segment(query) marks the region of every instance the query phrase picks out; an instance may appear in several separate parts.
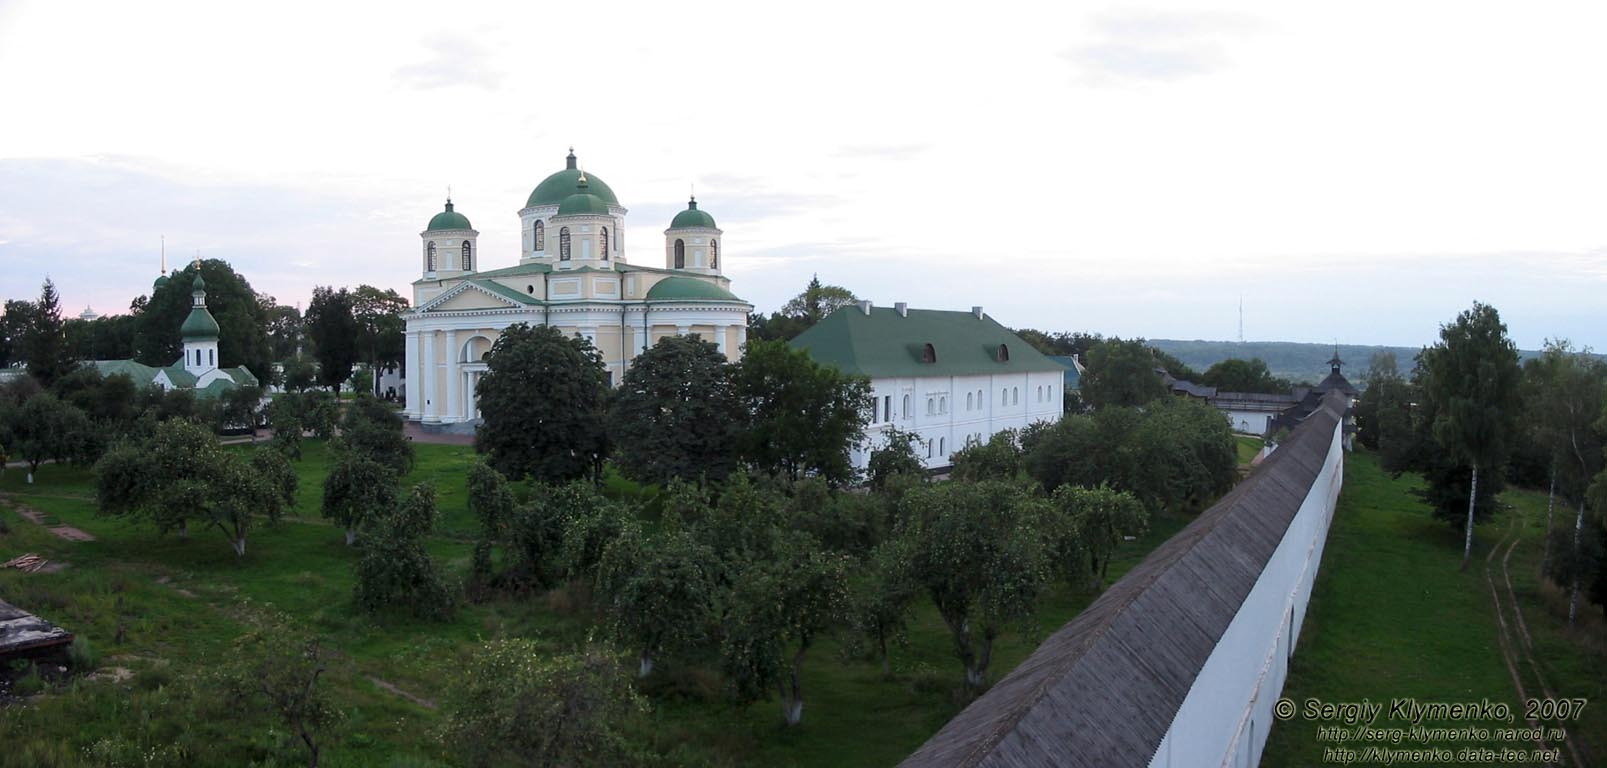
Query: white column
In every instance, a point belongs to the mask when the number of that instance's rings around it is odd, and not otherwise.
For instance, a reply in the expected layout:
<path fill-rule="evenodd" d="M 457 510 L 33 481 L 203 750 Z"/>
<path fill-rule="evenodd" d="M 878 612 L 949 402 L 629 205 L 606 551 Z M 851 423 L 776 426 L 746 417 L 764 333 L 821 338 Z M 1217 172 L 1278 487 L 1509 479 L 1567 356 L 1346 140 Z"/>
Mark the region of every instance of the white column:
<path fill-rule="evenodd" d="M 687 336 L 690 332 L 690 325 L 677 325 L 677 336 Z"/>
<path fill-rule="evenodd" d="M 716 343 L 718 352 L 723 355 L 728 355 L 727 348 L 728 325 L 716 325 L 714 331 L 716 338 Z"/>
<path fill-rule="evenodd" d="M 456 330 L 448 330 L 445 337 L 446 345 L 446 368 L 447 380 L 446 407 L 442 410 L 443 422 L 451 423 L 462 420 L 462 404 L 459 396 L 461 384 L 458 363 L 458 348 L 456 342 Z"/>
<path fill-rule="evenodd" d="M 421 370 L 421 354 L 419 346 L 419 332 L 410 330 L 406 335 L 405 360 L 405 370 L 408 378 L 403 383 L 405 390 L 405 413 L 408 418 L 417 419 L 422 417 L 420 387 L 423 378 Z"/>
<path fill-rule="evenodd" d="M 424 331 L 423 336 L 423 352 L 420 366 L 423 421 L 433 423 L 440 423 L 439 397 L 437 391 L 437 367 L 435 351 L 435 331 Z"/>

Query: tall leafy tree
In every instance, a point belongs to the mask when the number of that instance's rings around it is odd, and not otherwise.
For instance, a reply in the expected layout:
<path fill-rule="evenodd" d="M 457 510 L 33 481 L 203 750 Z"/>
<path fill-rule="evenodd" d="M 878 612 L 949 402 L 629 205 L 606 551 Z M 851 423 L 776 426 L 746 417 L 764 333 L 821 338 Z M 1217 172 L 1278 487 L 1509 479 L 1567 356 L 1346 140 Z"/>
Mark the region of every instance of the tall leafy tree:
<path fill-rule="evenodd" d="M 608 429 L 611 442 L 616 448 L 616 461 L 626 476 L 644 483 L 667 483 L 671 478 L 723 480 L 734 468 L 737 456 L 736 445 L 743 419 L 733 379 L 734 369 L 714 344 L 694 337 L 675 336 L 663 338 L 635 359 L 608 411 Z"/>
<path fill-rule="evenodd" d="M 976 483 L 950 482 L 916 487 L 904 496 L 905 517 L 909 525 L 911 574 L 929 593 L 953 639 L 955 651 L 965 670 L 966 687 L 975 690 L 984 684 L 995 640 L 1011 626 L 1025 626 L 1034 614 L 1036 603 L 1047 581 L 1050 565 L 1042 528 L 1046 514 L 1045 503 L 1017 485 L 999 480 Z"/>
<path fill-rule="evenodd" d="M 409 301 L 391 289 L 381 289 L 368 285 L 360 285 L 352 292 L 353 312 L 358 327 L 357 344 L 358 359 L 368 364 L 370 370 L 376 372 L 373 383 L 377 394 L 378 371 L 383 368 L 401 366 L 405 353 L 405 323 L 400 315 L 410 309 Z"/>
<path fill-rule="evenodd" d="M 46 392 L 35 395 L 20 405 L 7 408 L 4 421 L 4 448 L 28 463 L 27 482 L 32 483 L 40 465 L 45 461 L 66 462 L 94 461 L 98 436 L 86 412 Z"/>
<path fill-rule="evenodd" d="M 1422 353 L 1426 375 L 1425 395 L 1435 403 L 1436 417 L 1431 427 L 1437 444 L 1471 470 L 1462 566 L 1464 570 L 1471 558 L 1477 489 L 1481 470 L 1490 471 L 1500 467 L 1508 455 L 1519 412 L 1518 389 L 1520 377 L 1516 347 L 1507 336 L 1506 329 L 1494 307 L 1477 302 L 1454 321 L 1441 327 L 1440 341 Z"/>
<path fill-rule="evenodd" d="M 955 480 L 972 481 L 987 479 L 1012 480 L 1021 470 L 1022 454 L 1016 430 L 1006 429 L 992 435 L 985 443 L 973 442 L 952 454 L 953 470 L 951 475 Z"/>
<path fill-rule="evenodd" d="M 29 327 L 23 338 L 23 353 L 26 360 L 29 374 L 47 388 L 77 368 L 81 363 L 69 346 L 59 304 L 59 299 L 54 282 L 48 279 L 43 284 L 39 301 L 35 304 Z"/>
<path fill-rule="evenodd" d="M 355 452 L 348 451 L 342 454 L 325 480 L 323 489 L 322 516 L 344 526 L 347 546 L 353 545 L 360 530 L 398 505 L 397 476 L 389 467 Z"/>
<path fill-rule="evenodd" d="M 443 578 L 438 565 L 424 547 L 424 539 L 434 528 L 439 518 L 433 490 L 427 483 L 415 486 L 401 503 L 382 509 L 364 524 L 363 554 L 357 563 L 354 602 L 359 608 L 372 612 L 395 606 L 407 608 L 415 617 L 437 619 L 448 617 L 454 608 L 454 599 Z"/>
<path fill-rule="evenodd" d="M 1578 557 L 1584 530 L 1587 495 L 1591 482 L 1603 469 L 1603 438 L 1596 425 L 1607 406 L 1607 365 L 1586 350 L 1576 352 L 1566 340 L 1549 341 L 1537 365 L 1538 387 L 1529 392 L 1536 401 L 1531 412 L 1537 416 L 1540 436 L 1552 455 L 1554 488 L 1577 506 L 1577 513 L 1571 545 L 1573 557 Z M 1569 619 L 1572 626 L 1576 618 L 1580 587 L 1579 570 L 1575 569 L 1571 583 Z M 1551 531 L 1551 516 L 1548 509 L 1547 534 Z"/>
<path fill-rule="evenodd" d="M 1126 340 L 1112 338 L 1090 348 L 1086 362 L 1087 370 L 1080 382 L 1080 390 L 1084 399 L 1093 407 L 1142 405 L 1166 394 L 1167 390 L 1155 370 L 1158 366 L 1153 351 L 1141 340 Z"/>
<path fill-rule="evenodd" d="M 320 285 L 315 288 L 305 316 L 306 332 L 314 347 L 318 367 L 318 380 L 323 385 L 333 387 L 337 395 L 341 385 L 350 377 L 358 355 L 359 324 L 354 314 L 354 301 L 352 293 L 344 288 L 338 290 Z"/>
<path fill-rule="evenodd" d="M 1130 493 L 1103 486 L 1092 488 L 1063 486 L 1055 491 L 1052 500 L 1066 527 L 1073 531 L 1076 542 L 1070 546 L 1063 544 L 1057 547 L 1062 553 L 1081 554 L 1085 554 L 1097 584 L 1102 585 L 1108 574 L 1109 561 L 1126 537 L 1142 535 L 1148 527 L 1149 517 L 1140 501 Z"/>
<path fill-rule="evenodd" d="M 716 593 L 713 551 L 682 526 L 671 526 L 653 535 L 644 534 L 639 527 L 631 526 L 609 543 L 599 563 L 596 582 L 606 602 L 610 631 L 618 642 L 638 652 L 638 677 L 646 677 L 663 654 L 691 648 L 704 638 Z"/>
<path fill-rule="evenodd" d="M 136 351 L 134 345 L 139 323 L 138 318 L 132 315 L 109 315 L 90 320 L 70 318 L 65 321 L 64 329 L 72 356 L 79 360 L 97 360 L 132 359 Z"/>
<path fill-rule="evenodd" d="M 865 422 L 871 406 L 870 384 L 867 379 L 845 375 L 835 368 L 816 364 L 805 351 L 793 349 L 783 342 L 752 341 L 736 372 L 737 391 L 750 420 L 743 442 L 743 455 L 753 466 L 795 480 L 805 473 L 818 474 L 836 485 L 853 480 L 855 472 L 850 461 L 850 451 L 864 440 Z"/>
<path fill-rule="evenodd" d="M 887 540 L 876 546 L 857 573 L 851 585 L 849 596 L 850 621 L 858 636 L 871 644 L 880 661 L 883 675 L 891 673 L 889 645 L 903 640 L 921 585 L 912 576 L 910 564 L 910 539 L 899 537 Z"/>
<path fill-rule="evenodd" d="M 1276 394 L 1289 392 L 1291 385 L 1289 381 L 1273 376 L 1267 364 L 1259 358 L 1253 358 L 1249 360 L 1231 358 L 1214 364 L 1202 375 L 1200 383 L 1223 391 Z"/>
<path fill-rule="evenodd" d="M 801 532 L 769 529 L 773 539 L 768 557 L 744 561 L 725 595 L 724 620 L 725 633 L 721 645 L 721 664 L 741 701 L 758 700 L 775 687 L 781 692 L 784 722 L 791 727 L 801 722 L 804 704 L 802 666 L 813 643 L 846 614 L 848 558 L 822 549 L 813 537 Z"/>
<path fill-rule="evenodd" d="M 882 433 L 883 443 L 871 450 L 867 465 L 867 482 L 873 490 L 880 491 L 888 487 L 895 477 L 904 476 L 925 479 L 925 468 L 915 448 L 920 439 L 917 433 L 902 430 L 890 425 Z"/>
<path fill-rule="evenodd" d="M 606 447 L 603 406 L 607 389 L 605 369 L 598 351 L 583 337 L 568 338 L 553 327 L 516 324 L 504 331 L 485 358 L 487 369 L 477 390 L 483 421 L 476 434 L 476 448 L 496 470 L 513 479 L 532 477 L 541 481 L 560 482 L 599 474 Z"/>
<path fill-rule="evenodd" d="M 857 300 L 853 292 L 840 286 L 823 284 L 819 280 L 818 275 L 814 275 L 804 291 L 789 301 L 781 308 L 780 313 L 785 316 L 801 319 L 810 327 L 840 308 L 853 305 Z"/>
<path fill-rule="evenodd" d="M 0 366 L 8 367 L 20 361 L 25 362 L 25 339 L 33 324 L 33 317 L 38 309 L 33 302 L 13 299 L 4 301 L 3 315 L 0 315 Z"/>
<path fill-rule="evenodd" d="M 219 367 L 245 366 L 261 382 L 271 382 L 273 356 L 267 333 L 267 323 L 260 298 L 245 277 L 234 271 L 226 261 L 205 258 L 199 262 L 199 273 L 205 281 L 207 308 L 219 325 Z M 168 282 L 155 290 L 137 312 L 138 326 L 135 337 L 136 361 L 153 366 L 168 366 L 180 358 L 182 347 L 180 328 L 193 307 L 192 289 L 198 266 L 193 262 L 181 270 L 176 270 Z"/>

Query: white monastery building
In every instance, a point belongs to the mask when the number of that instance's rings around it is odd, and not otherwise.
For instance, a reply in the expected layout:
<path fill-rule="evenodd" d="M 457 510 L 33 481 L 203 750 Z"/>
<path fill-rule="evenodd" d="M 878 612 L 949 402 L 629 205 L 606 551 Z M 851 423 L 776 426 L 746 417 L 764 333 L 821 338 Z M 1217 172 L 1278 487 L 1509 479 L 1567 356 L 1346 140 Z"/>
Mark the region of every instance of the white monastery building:
<path fill-rule="evenodd" d="M 854 449 L 852 460 L 855 468 L 866 469 L 871 450 L 885 445 L 889 427 L 918 435 L 917 453 L 929 469 L 952 465 L 951 454 L 969 443 L 984 442 L 1003 429 L 1020 429 L 1036 422 L 1058 422 L 1063 412 L 1064 366 L 1043 355 L 975 306 L 970 312 L 911 309 L 903 303 L 884 309 L 864 301 L 838 310 L 792 340 L 792 346 L 806 350 L 816 362 L 871 379 L 874 407 L 867 428 L 867 444 Z"/>
<path fill-rule="evenodd" d="M 664 231 L 663 267 L 629 264 L 624 234 L 627 210 L 604 181 L 579 169 L 572 149 L 564 168 L 543 179 L 520 210 L 521 252 L 515 266 L 482 271 L 476 231 L 450 200 L 421 233 L 421 278 L 413 283 L 413 310 L 406 315 L 405 416 L 427 424 L 452 424 L 478 418 L 475 389 L 486 368 L 483 359 L 504 328 L 517 323 L 552 326 L 590 340 L 601 352 L 611 383 L 619 383 L 635 356 L 665 336 L 694 334 L 711 341 L 731 360 L 739 359 L 752 306 L 730 292 L 730 280 L 723 275 L 723 234 L 709 213 L 698 208 L 695 197 Z"/>

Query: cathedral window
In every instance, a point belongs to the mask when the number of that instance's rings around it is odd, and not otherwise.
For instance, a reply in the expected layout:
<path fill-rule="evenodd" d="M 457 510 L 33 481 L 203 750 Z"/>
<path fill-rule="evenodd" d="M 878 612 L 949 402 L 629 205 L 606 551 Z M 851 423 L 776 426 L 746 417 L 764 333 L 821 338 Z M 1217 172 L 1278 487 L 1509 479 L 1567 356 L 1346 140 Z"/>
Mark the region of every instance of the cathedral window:
<path fill-rule="evenodd" d="M 941 457 L 946 455 L 946 438 L 939 437 L 938 446 L 938 455 Z"/>
<path fill-rule="evenodd" d="M 606 227 L 602 227 L 600 231 L 600 248 L 602 260 L 608 260 L 609 256 L 608 252 L 609 246 L 609 234 Z"/>
<path fill-rule="evenodd" d="M 718 244 L 717 240 L 710 239 L 710 268 L 718 269 L 719 264 L 718 260 L 719 256 Z"/>
<path fill-rule="evenodd" d="M 560 241 L 560 260 L 566 261 L 571 259 L 571 244 L 570 233 L 568 227 L 561 227 L 559 235 Z"/>
<path fill-rule="evenodd" d="M 1012 405 L 1019 404 L 1019 388 L 1012 388 Z"/>
<path fill-rule="evenodd" d="M 472 271 L 472 247 L 470 242 L 465 240 L 462 245 L 462 260 L 461 269 L 464 271 Z"/>
<path fill-rule="evenodd" d="M 432 272 L 436 271 L 436 246 L 433 241 L 427 244 L 427 259 L 426 272 Z"/>
<path fill-rule="evenodd" d="M 883 406 L 883 421 L 888 421 L 889 423 L 892 419 L 891 414 L 891 396 L 889 395 L 884 397 Z"/>
<path fill-rule="evenodd" d="M 673 251 L 673 262 L 674 268 L 679 269 L 685 268 L 685 244 L 683 240 L 678 239 L 674 242 Z"/>
<path fill-rule="evenodd" d="M 533 223 L 533 251 L 545 251 L 544 236 L 544 223 L 539 220 Z"/>

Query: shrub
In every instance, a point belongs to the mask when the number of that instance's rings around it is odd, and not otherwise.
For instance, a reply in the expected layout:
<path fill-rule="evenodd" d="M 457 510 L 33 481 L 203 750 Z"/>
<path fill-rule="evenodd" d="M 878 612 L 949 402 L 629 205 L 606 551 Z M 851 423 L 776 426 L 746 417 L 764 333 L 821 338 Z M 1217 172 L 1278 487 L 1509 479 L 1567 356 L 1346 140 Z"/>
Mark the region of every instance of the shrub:
<path fill-rule="evenodd" d="M 79 673 L 88 673 L 98 668 L 100 659 L 99 652 L 94 649 L 88 639 L 82 635 L 76 635 L 68 650 L 68 656 L 71 667 Z"/>

